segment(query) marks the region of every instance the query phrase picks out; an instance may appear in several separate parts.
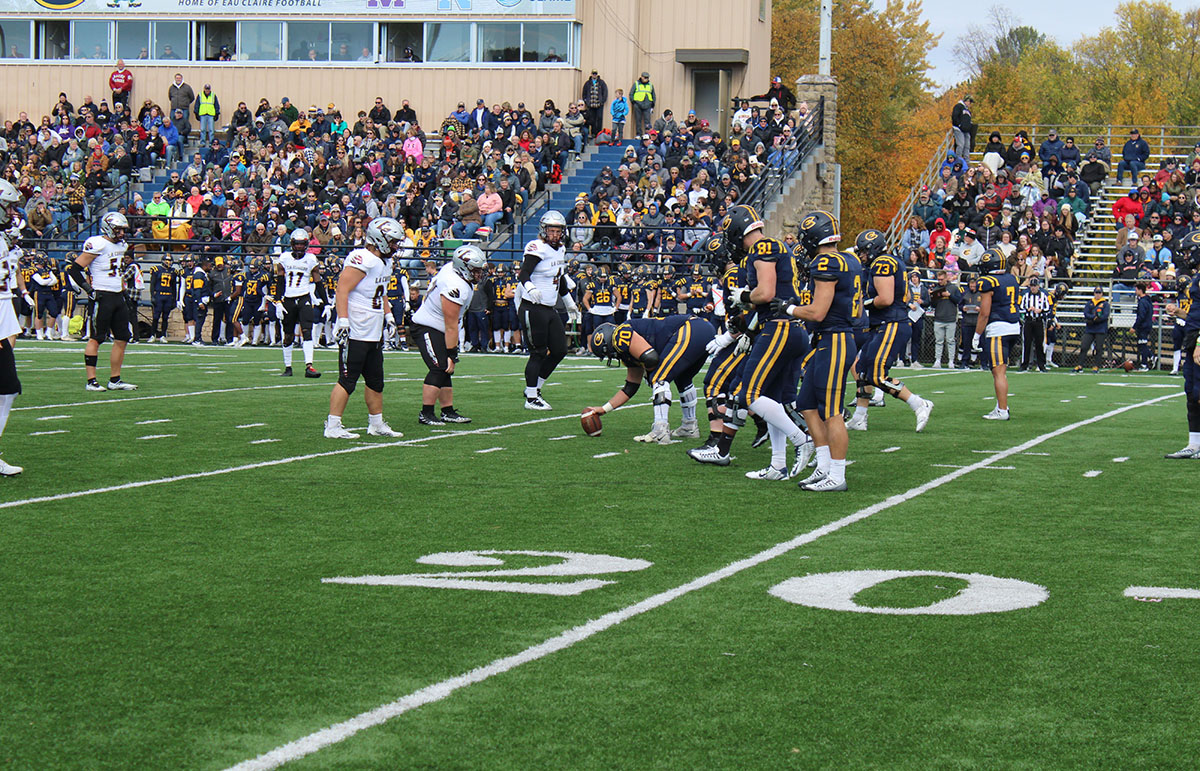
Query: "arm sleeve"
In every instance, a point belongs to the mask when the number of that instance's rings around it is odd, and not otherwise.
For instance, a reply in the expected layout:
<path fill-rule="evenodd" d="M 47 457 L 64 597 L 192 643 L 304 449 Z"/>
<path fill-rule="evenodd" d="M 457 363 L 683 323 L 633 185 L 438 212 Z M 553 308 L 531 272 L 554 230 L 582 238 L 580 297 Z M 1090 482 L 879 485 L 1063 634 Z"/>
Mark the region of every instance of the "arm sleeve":
<path fill-rule="evenodd" d="M 523 284 L 531 280 L 532 272 L 541 261 L 539 256 L 532 252 L 526 252 L 522 264 L 518 277 L 519 281 Z"/>

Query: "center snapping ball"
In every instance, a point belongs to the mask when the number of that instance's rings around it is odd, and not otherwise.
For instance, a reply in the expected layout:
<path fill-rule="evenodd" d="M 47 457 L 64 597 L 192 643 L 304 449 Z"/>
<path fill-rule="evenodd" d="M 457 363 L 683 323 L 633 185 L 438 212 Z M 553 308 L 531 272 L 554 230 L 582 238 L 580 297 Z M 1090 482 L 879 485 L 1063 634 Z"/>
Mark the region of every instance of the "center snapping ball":
<path fill-rule="evenodd" d="M 602 429 L 602 425 L 600 415 L 594 412 L 584 412 L 581 416 L 581 425 L 584 432 L 591 437 L 597 437 L 601 435 Z"/>

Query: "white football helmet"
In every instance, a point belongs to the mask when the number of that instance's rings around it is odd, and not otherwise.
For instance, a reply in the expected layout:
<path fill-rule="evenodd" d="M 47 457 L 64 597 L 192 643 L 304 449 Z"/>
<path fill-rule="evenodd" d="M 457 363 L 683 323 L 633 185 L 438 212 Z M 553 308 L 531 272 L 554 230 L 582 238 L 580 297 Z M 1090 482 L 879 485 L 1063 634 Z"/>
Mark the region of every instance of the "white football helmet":
<path fill-rule="evenodd" d="M 365 242 L 379 252 L 380 256 L 385 259 L 390 258 L 406 237 L 404 229 L 396 219 L 389 217 L 377 217 L 370 222 L 365 232 Z"/>
<path fill-rule="evenodd" d="M 17 246 L 20 238 L 22 229 L 25 227 L 25 222 L 20 216 L 10 218 L 7 225 L 0 234 L 3 238 L 7 246 L 11 249 Z"/>
<path fill-rule="evenodd" d="M 102 217 L 100 224 L 101 235 L 113 243 L 118 243 L 125 240 L 125 236 L 129 229 L 129 224 L 127 218 L 122 214 L 118 212 L 109 212 Z M 121 234 L 117 234 L 117 229 L 121 229 Z"/>
<path fill-rule="evenodd" d="M 302 228 L 297 228 L 291 233 L 290 242 L 293 256 L 297 257 L 302 257 L 307 250 L 309 245 L 309 235 L 307 231 Z"/>
<path fill-rule="evenodd" d="M 556 210 L 549 210 L 540 218 L 538 235 L 543 241 L 547 241 L 547 229 L 551 227 L 557 227 L 561 229 L 558 241 L 561 243 L 561 241 L 566 232 L 566 222 L 562 213 Z"/>
<path fill-rule="evenodd" d="M 475 245 L 467 244 L 457 248 L 453 254 L 452 259 L 454 270 L 459 276 L 468 281 L 476 281 L 480 280 L 487 268 L 487 260 L 481 249 Z"/>
<path fill-rule="evenodd" d="M 22 200 L 21 194 L 17 189 L 10 181 L 0 179 L 0 227 L 4 227 L 8 225 L 13 218 L 14 214 L 12 208 L 20 204 Z"/>

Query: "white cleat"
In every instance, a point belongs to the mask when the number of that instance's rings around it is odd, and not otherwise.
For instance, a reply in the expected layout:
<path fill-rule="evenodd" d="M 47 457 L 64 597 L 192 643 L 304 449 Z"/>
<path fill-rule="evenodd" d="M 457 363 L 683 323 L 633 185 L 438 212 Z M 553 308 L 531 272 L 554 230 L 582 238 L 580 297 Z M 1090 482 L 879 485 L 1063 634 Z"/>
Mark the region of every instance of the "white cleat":
<path fill-rule="evenodd" d="M 688 456 L 700 463 L 722 466 L 728 466 L 732 456 L 722 454 L 719 447 L 715 446 L 699 447 L 687 451 Z"/>
<path fill-rule="evenodd" d="M 915 410 L 916 418 L 916 432 L 922 432 L 928 422 L 935 404 L 928 399 L 924 399 L 922 405 Z"/>
<path fill-rule="evenodd" d="M 809 484 L 810 485 L 825 479 L 827 475 L 819 470 L 815 470 L 813 474 L 799 482 L 798 486 L 805 490 Z"/>
<path fill-rule="evenodd" d="M 95 392 L 103 392 L 107 389 L 102 385 L 95 383 L 96 384 L 89 382 L 85 384 L 85 390 Z"/>
<path fill-rule="evenodd" d="M 240 348 L 247 344 L 246 339 L 240 337 L 234 341 L 233 346 L 237 348 Z"/>
<path fill-rule="evenodd" d="M 644 435 L 634 437 L 635 441 L 645 443 L 654 443 L 662 445 L 672 444 L 669 428 L 667 424 L 659 422 L 654 424 L 650 432 Z"/>
<path fill-rule="evenodd" d="M 1000 410 L 999 408 L 995 408 L 989 413 L 982 416 L 984 419 L 1005 421 L 1009 420 L 1009 410 Z"/>
<path fill-rule="evenodd" d="M 1200 448 L 1195 448 L 1190 446 L 1176 452 L 1165 455 L 1164 458 L 1169 459 L 1200 459 Z"/>
<path fill-rule="evenodd" d="M 848 489 L 846 482 L 835 483 L 831 478 L 826 476 L 810 484 L 806 484 L 802 483 L 799 485 L 801 489 L 814 492 L 822 492 L 845 491 Z"/>
<path fill-rule="evenodd" d="M 778 469 L 772 466 L 769 466 L 756 471 L 745 472 L 745 476 L 749 479 L 757 480 L 778 481 L 786 480 L 790 477 L 788 473 L 785 469 Z"/>
<path fill-rule="evenodd" d="M 0 459 L 0 475 L 5 476 L 15 476 L 21 474 L 25 470 L 21 467 L 10 464 Z"/>
<path fill-rule="evenodd" d="M 128 383 L 121 380 L 109 381 L 106 386 L 108 390 L 133 391 L 138 389 L 138 386 L 133 384 Z"/>
<path fill-rule="evenodd" d="M 547 411 L 553 408 L 539 396 L 534 397 L 526 397 L 525 402 L 525 409 L 543 411 Z"/>
<path fill-rule="evenodd" d="M 845 425 L 847 430 L 860 431 L 868 431 L 868 419 L 866 414 L 853 416 Z"/>
<path fill-rule="evenodd" d="M 388 424 L 383 423 L 379 426 L 369 426 L 367 431 L 368 435 L 373 436 L 399 438 L 403 436 L 401 432 L 393 430 Z"/>
<path fill-rule="evenodd" d="M 340 423 L 332 425 L 326 423 L 324 430 L 324 437 L 334 439 L 355 439 L 359 438 L 359 434 L 351 432 Z"/>
<path fill-rule="evenodd" d="M 796 458 L 789 475 L 792 478 L 800 476 L 808 465 L 815 455 L 815 446 L 811 439 L 807 439 L 796 448 Z"/>
<path fill-rule="evenodd" d="M 870 407 L 886 407 L 885 397 L 883 391 L 877 388 L 870 399 L 869 404 Z"/>
<path fill-rule="evenodd" d="M 682 438 L 699 438 L 699 433 L 698 422 L 682 423 L 680 427 L 671 432 L 671 437 Z"/>

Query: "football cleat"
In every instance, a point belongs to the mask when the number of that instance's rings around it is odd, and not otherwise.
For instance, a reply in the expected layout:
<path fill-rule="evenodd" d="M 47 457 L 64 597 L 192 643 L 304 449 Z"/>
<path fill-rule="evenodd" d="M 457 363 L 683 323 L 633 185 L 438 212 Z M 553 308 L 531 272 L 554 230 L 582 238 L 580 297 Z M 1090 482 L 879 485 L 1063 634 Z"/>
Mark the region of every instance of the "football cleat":
<path fill-rule="evenodd" d="M 935 404 L 931 401 L 924 398 L 922 405 L 916 411 L 916 432 L 922 432 L 928 422 Z"/>
<path fill-rule="evenodd" d="M 526 409 L 542 411 L 547 411 L 553 408 L 539 396 L 533 397 L 526 397 L 524 405 Z"/>
<path fill-rule="evenodd" d="M 982 416 L 984 419 L 993 420 L 1000 420 L 1005 421 L 1009 420 L 1009 414 L 1008 410 L 1000 410 L 999 408 L 995 408 L 989 413 Z"/>
<path fill-rule="evenodd" d="M 815 456 L 815 446 L 811 439 L 807 439 L 796 448 L 796 458 L 790 472 L 790 477 L 799 477 L 804 470 Z"/>
<path fill-rule="evenodd" d="M 790 477 L 787 471 L 783 469 L 778 469 L 772 466 L 769 466 L 756 471 L 745 472 L 745 476 L 749 479 L 758 480 L 777 481 L 786 480 Z"/>
<path fill-rule="evenodd" d="M 106 388 L 98 383 L 89 381 L 85 385 L 85 391 L 97 391 L 102 392 L 106 390 Z"/>
<path fill-rule="evenodd" d="M 293 375 L 292 367 L 289 366 L 284 368 L 284 369 L 280 376 L 285 377 L 292 377 Z"/>
<path fill-rule="evenodd" d="M 876 388 L 869 401 L 869 407 L 886 407 L 885 395 L 882 389 Z"/>
<path fill-rule="evenodd" d="M 868 418 L 866 414 L 859 414 L 861 415 L 852 416 L 845 424 L 847 430 L 860 431 L 868 431 Z"/>
<path fill-rule="evenodd" d="M 432 426 L 444 426 L 445 422 L 438 417 L 421 412 L 419 415 L 419 423 L 423 425 Z"/>
<path fill-rule="evenodd" d="M 682 438 L 699 438 L 699 431 L 697 422 L 681 423 L 680 427 L 671 432 L 671 437 Z"/>
<path fill-rule="evenodd" d="M 359 438 L 359 434 L 350 431 L 341 424 L 331 425 L 327 422 L 324 428 L 324 437 L 334 439 L 355 439 Z"/>
<path fill-rule="evenodd" d="M 817 469 L 813 474 L 799 482 L 798 486 L 804 490 L 807 486 L 813 484 L 826 478 L 827 474 Z"/>
<path fill-rule="evenodd" d="M 8 463 L 0 459 L 0 475 L 5 476 L 14 476 L 23 473 L 23 467 L 16 466 Z"/>
<path fill-rule="evenodd" d="M 769 432 L 768 425 L 765 420 L 756 420 L 756 434 L 751 444 L 751 448 L 758 448 L 768 440 L 769 436 Z"/>
<path fill-rule="evenodd" d="M 138 389 L 137 385 L 127 383 L 119 379 L 115 381 L 109 381 L 106 386 L 108 390 L 133 391 Z"/>
<path fill-rule="evenodd" d="M 633 437 L 635 441 L 644 443 L 671 444 L 670 432 L 666 423 L 656 422 L 649 433 Z"/>
<path fill-rule="evenodd" d="M 367 431 L 368 435 L 373 436 L 400 438 L 404 435 L 401 432 L 393 430 L 387 423 L 383 423 L 378 426 L 369 426 Z"/>
<path fill-rule="evenodd" d="M 442 410 L 440 419 L 445 423 L 464 424 L 468 424 L 472 422 L 471 418 L 461 415 L 452 409 L 450 410 Z"/>
<path fill-rule="evenodd" d="M 305 368 L 305 378 L 321 378 L 321 373 L 314 368 L 311 364 L 307 364 Z"/>
<path fill-rule="evenodd" d="M 708 464 L 722 466 L 727 466 L 730 464 L 731 456 L 727 454 L 722 454 L 718 446 L 715 445 L 711 446 L 704 446 L 687 451 L 687 455 L 698 462 Z"/>
<path fill-rule="evenodd" d="M 845 491 L 848 489 L 846 482 L 835 483 L 831 478 L 826 476 L 810 484 L 801 483 L 799 487 L 805 491 L 820 492 Z"/>
<path fill-rule="evenodd" d="M 1169 459 L 1200 459 L 1200 448 L 1188 446 L 1176 452 L 1165 455 L 1164 458 Z"/>

